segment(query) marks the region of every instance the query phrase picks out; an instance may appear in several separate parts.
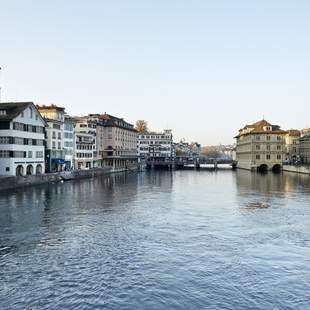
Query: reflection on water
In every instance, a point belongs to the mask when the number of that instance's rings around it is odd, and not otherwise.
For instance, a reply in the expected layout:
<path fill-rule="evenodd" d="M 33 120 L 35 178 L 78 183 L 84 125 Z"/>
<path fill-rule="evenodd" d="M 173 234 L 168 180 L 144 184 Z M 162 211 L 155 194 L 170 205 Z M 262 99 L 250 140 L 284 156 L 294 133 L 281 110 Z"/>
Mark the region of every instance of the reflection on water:
<path fill-rule="evenodd" d="M 305 175 L 283 174 L 260 175 L 246 171 L 183 171 L 134 174 L 120 174 L 43 186 L 0 194 L 0 278 L 3 284 L 0 288 L 0 309 L 206 309 L 309 309 L 310 269 L 310 204 L 310 177 Z"/>

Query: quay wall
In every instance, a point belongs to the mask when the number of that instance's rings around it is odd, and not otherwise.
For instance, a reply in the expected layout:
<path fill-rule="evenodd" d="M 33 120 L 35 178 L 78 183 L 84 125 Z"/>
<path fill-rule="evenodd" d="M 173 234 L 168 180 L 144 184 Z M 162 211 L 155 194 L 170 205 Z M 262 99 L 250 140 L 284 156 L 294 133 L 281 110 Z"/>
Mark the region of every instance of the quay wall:
<path fill-rule="evenodd" d="M 38 175 L 18 176 L 20 177 L 12 176 L 8 176 L 0 177 L 0 191 L 37 185 L 49 183 L 53 183 L 57 182 L 62 181 L 61 172 L 56 173 L 49 173 Z M 129 171 L 137 171 L 138 167 L 133 167 L 129 169 L 113 169 L 109 167 L 103 168 L 95 168 L 87 170 L 78 170 L 70 171 L 70 178 L 75 179 L 90 178 L 102 175 L 111 173 L 115 173 Z"/>
<path fill-rule="evenodd" d="M 309 174 L 310 176 L 310 167 L 306 166 L 295 166 L 287 165 L 283 165 L 283 171 L 296 173 L 305 174 Z"/>

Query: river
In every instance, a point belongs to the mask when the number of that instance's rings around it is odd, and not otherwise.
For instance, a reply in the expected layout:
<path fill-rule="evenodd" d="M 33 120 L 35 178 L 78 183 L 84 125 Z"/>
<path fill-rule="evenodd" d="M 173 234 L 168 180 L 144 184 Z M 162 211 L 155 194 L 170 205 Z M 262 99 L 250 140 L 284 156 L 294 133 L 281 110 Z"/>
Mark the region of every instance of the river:
<path fill-rule="evenodd" d="M 240 170 L 236 172 L 230 171 L 181 171 L 119 174 L 18 190 L 0 194 L 0 309 L 115 309 L 119 310 L 208 309 L 310 309 L 310 176 L 287 174 L 273 174 L 261 175 Z"/>

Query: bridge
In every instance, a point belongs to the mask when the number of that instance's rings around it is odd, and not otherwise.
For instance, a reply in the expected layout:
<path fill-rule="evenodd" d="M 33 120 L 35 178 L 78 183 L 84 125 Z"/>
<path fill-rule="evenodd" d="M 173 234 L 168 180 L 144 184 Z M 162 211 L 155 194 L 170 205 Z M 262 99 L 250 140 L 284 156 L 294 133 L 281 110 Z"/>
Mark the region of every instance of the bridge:
<path fill-rule="evenodd" d="M 168 159 L 156 159 L 154 158 L 146 160 L 146 164 L 147 168 L 152 169 L 192 169 L 197 169 L 214 170 L 231 168 L 232 170 L 235 166 L 233 160 L 223 159 L 216 159 L 201 157 L 194 158 L 182 157 L 175 157 L 177 158 L 166 160 Z"/>

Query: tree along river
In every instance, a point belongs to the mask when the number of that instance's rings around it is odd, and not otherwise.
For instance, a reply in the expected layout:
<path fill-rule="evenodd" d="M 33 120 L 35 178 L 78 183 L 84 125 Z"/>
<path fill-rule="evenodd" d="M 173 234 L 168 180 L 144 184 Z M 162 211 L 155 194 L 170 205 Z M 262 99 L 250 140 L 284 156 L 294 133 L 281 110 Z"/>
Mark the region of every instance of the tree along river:
<path fill-rule="evenodd" d="M 246 171 L 174 171 L 119 174 L 18 190 L 0 194 L 0 309 L 155 309 L 310 309 L 310 177 L 305 175 L 283 174 L 260 175 Z"/>

